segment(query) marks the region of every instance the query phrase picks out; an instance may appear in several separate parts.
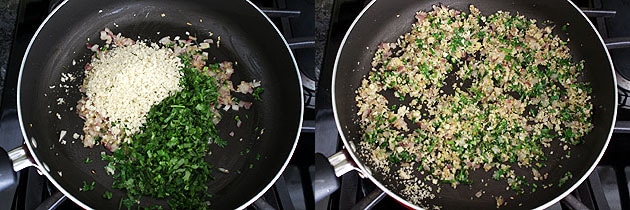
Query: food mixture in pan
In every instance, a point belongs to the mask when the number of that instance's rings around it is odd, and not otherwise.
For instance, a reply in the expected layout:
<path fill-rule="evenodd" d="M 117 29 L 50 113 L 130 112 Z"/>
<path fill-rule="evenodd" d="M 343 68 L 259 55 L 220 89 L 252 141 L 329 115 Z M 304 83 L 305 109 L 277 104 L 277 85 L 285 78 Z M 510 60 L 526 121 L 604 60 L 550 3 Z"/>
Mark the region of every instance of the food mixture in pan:
<path fill-rule="evenodd" d="M 104 42 L 103 46 L 87 44 L 94 53 L 90 62 L 84 67 L 85 77 L 80 90 L 85 95 L 78 101 L 77 109 L 81 118 L 85 120 L 83 143 L 86 148 L 101 144 L 114 153 L 110 155 L 102 154 L 102 159 L 109 162 L 105 169 L 114 179 L 113 187 L 126 190 L 128 196 L 120 201 L 122 205 L 129 207 L 140 204 L 140 197 L 147 196 L 168 200 L 169 206 L 174 209 L 206 209 L 210 206 L 206 183 L 211 179 L 212 166 L 203 159 L 210 154 L 209 145 L 214 144 L 223 147 L 227 142 L 219 137 L 216 125 L 221 119 L 219 109 L 230 110 L 249 109 L 253 102 L 236 99 L 231 93 L 253 94 L 252 99 L 262 92 L 261 82 L 255 80 L 234 85 L 230 79 L 236 64 L 229 61 L 208 64 L 209 54 L 203 50 L 213 47 L 213 39 L 199 40 L 191 35 L 186 39 L 165 37 L 157 43 L 133 40 L 117 34 L 106 28 L 99 36 Z M 102 197 L 111 199 L 112 193 L 107 191 Z M 240 127 L 240 119 L 236 127 Z"/>
<path fill-rule="evenodd" d="M 550 154 L 543 152 L 553 144 L 568 151 L 565 158 L 569 158 L 571 146 L 581 143 L 592 127 L 591 121 L 590 84 L 578 81 L 583 69 L 583 61 L 573 61 L 566 41 L 551 33 L 554 26 L 537 26 L 536 20 L 500 11 L 484 17 L 478 9 L 471 5 L 468 13 L 441 6 L 434 6 L 431 12 L 418 11 L 411 32 L 404 34 L 394 43 L 381 43 L 372 60 L 372 69 L 358 89 L 356 98 L 363 139 L 359 144 L 361 154 L 372 168 L 406 185 L 400 196 L 420 206 L 440 192 L 440 185 L 445 183 L 454 188 L 484 180 L 474 180 L 468 175 L 475 170 L 485 170 L 488 179 L 501 181 L 518 194 L 529 193 L 549 187 L 562 186 L 572 175 L 568 171 L 561 180 L 547 180 L 548 174 L 539 173 Z M 499 195 L 494 195 L 498 206 L 504 206 L 508 200 Z M 526 168 L 528 173 L 516 174 L 514 167 Z M 476 197 L 483 196 L 480 190 Z"/>

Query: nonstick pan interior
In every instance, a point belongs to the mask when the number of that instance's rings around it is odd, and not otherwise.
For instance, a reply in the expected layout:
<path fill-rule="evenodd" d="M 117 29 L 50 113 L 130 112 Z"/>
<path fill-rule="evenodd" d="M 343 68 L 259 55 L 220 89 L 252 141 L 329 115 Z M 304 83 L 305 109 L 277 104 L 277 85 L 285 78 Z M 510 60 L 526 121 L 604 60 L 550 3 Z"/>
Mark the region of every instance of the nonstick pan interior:
<path fill-rule="evenodd" d="M 547 1 L 458 1 L 451 0 L 441 1 L 425 1 L 402 0 L 398 1 L 374 1 L 362 14 L 359 19 L 355 22 L 346 36 L 337 57 L 333 83 L 333 98 L 336 118 L 347 148 L 352 148 L 361 140 L 361 133 L 357 123 L 355 92 L 371 68 L 371 61 L 378 44 L 385 42 L 395 42 L 399 36 L 411 30 L 411 25 L 415 20 L 415 13 L 420 10 L 430 11 L 433 5 L 443 4 L 452 8 L 469 13 L 468 6 L 473 4 L 486 16 L 500 10 L 508 11 L 513 15 L 518 13 L 527 17 L 537 19 L 539 23 L 549 19 L 559 26 L 569 23 L 568 31 L 563 32 L 557 26 L 554 32 L 564 39 L 570 37 L 569 46 L 575 61 L 585 60 L 585 70 L 582 80 L 590 83 L 593 89 L 592 97 L 593 109 L 592 122 L 594 126 L 592 132 L 585 137 L 585 143 L 574 147 L 571 159 L 560 159 L 567 153 L 556 145 L 549 149 L 556 151 L 547 162 L 547 166 L 540 173 L 549 173 L 548 182 L 555 183 L 552 187 L 523 195 L 517 195 L 512 191 L 506 189 L 506 184 L 489 179 L 487 188 L 483 183 L 473 183 L 471 188 L 461 184 L 456 190 L 446 184 L 442 185 L 438 198 L 428 202 L 442 206 L 446 209 L 487 209 L 496 207 L 496 199 L 488 195 L 502 195 L 512 208 L 530 209 L 556 202 L 573 189 L 588 175 L 601 156 L 608 143 L 616 113 L 616 89 L 612 66 L 607 52 L 600 38 L 586 19 L 570 2 L 561 0 Z M 391 186 L 385 191 L 399 199 L 398 193 L 404 186 L 386 179 L 377 172 L 373 172 L 370 178 L 383 188 L 384 185 Z M 568 169 L 574 177 L 561 187 L 557 187 L 558 181 Z M 369 168 L 361 158 L 351 149 L 351 154 L 363 170 Z M 473 196 L 482 188 L 487 194 L 479 198 Z M 480 176 L 482 169 L 471 173 L 471 177 Z M 526 174 L 527 169 L 517 169 Z M 560 166 L 564 170 L 557 170 Z"/>
<path fill-rule="evenodd" d="M 188 38 L 186 31 L 201 40 L 212 37 L 217 42 L 220 35 L 220 48 L 210 48 L 210 62 L 233 61 L 237 63 L 232 81 L 245 81 L 260 80 L 265 91 L 260 101 L 241 96 L 254 102 L 252 109 L 248 110 L 222 112 L 223 120 L 218 126 L 221 137 L 229 142 L 225 148 L 211 146 L 212 154 L 208 159 L 213 166 L 228 169 L 230 173 L 221 173 L 215 169 L 214 180 L 209 183 L 209 192 L 214 194 L 211 207 L 217 209 L 232 209 L 253 201 L 251 199 L 262 194 L 272 184 L 286 165 L 295 147 L 301 124 L 302 103 L 301 84 L 293 56 L 278 32 L 256 8 L 246 1 L 172 1 L 147 0 L 143 1 L 65 1 L 44 23 L 34 38 L 25 56 L 18 91 L 20 116 L 25 138 L 37 162 L 46 169 L 45 175 L 63 191 L 71 194 L 70 198 L 86 207 L 109 209 L 118 208 L 120 198 L 124 196 L 124 191 L 111 188 L 112 178 L 106 175 L 103 167 L 107 162 L 101 161 L 100 154 L 106 150 L 100 145 L 92 149 L 84 148 L 80 140 L 73 139 L 73 133 L 81 134 L 82 121 L 74 108 L 80 96 L 78 86 L 82 83 L 83 67 L 89 60 L 91 53 L 86 47 L 86 42 L 99 43 L 99 32 L 107 27 L 116 33 L 135 39 L 147 39 L 154 42 L 165 36 Z M 78 78 L 72 82 L 61 83 L 61 73 L 71 73 Z M 96 183 L 94 191 L 82 192 L 83 181 Z M 165 203 L 146 197 L 141 202 L 147 205 Z M 102 194 L 107 190 L 115 194 L 111 200 L 103 199 Z M 243 122 L 240 128 L 236 127 L 235 115 L 239 115 Z M 66 131 L 63 145 L 59 140 L 61 130 Z M 65 103 L 58 104 L 57 98 L 63 98 Z M 83 163 L 88 156 L 93 162 Z M 69 87 L 58 87 L 60 83 Z M 234 130 L 234 136 L 227 135 Z"/>

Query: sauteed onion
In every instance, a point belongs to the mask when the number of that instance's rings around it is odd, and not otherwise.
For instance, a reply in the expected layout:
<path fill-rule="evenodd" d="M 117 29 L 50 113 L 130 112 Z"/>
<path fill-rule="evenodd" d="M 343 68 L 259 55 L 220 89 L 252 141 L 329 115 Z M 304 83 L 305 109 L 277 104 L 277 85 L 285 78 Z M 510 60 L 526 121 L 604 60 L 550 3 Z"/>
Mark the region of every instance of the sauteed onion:
<path fill-rule="evenodd" d="M 509 188 L 519 194 L 533 192 L 537 189 L 550 187 L 559 180 L 546 180 L 548 175 L 539 172 L 553 152 L 548 150 L 553 144 L 567 150 L 581 142 L 592 127 L 591 121 L 590 84 L 579 81 L 583 68 L 583 61 L 574 61 L 566 41 L 551 33 L 555 27 L 547 22 L 539 24 L 536 20 L 500 11 L 485 17 L 472 4 L 467 13 L 441 6 L 434 6 L 431 12 L 417 12 L 410 32 L 400 36 L 396 43 L 383 43 L 378 46 L 372 61 L 372 68 L 356 92 L 357 112 L 364 140 L 359 143 L 361 154 L 371 168 L 387 177 L 405 183 L 406 187 L 402 192 L 405 199 L 420 205 L 428 198 L 433 198 L 443 183 L 454 187 L 490 179 L 504 181 Z M 474 170 L 483 170 L 487 176 L 474 180 L 468 175 Z M 516 174 L 515 167 L 528 169 L 530 173 Z M 505 204 L 501 199 L 497 199 L 498 206 Z M 564 158 L 570 159 L 570 150 Z"/>

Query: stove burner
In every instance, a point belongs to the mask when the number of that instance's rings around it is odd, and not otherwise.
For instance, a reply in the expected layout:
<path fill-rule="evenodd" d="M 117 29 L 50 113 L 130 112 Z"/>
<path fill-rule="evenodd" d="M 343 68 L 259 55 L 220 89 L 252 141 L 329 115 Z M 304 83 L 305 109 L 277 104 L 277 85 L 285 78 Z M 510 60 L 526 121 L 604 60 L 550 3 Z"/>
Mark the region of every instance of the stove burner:
<path fill-rule="evenodd" d="M 630 59 L 626 59 L 630 57 L 630 30 L 628 30 L 628 24 L 630 20 L 630 6 L 622 1 L 611 1 L 593 0 L 592 3 L 594 8 L 600 11 L 598 15 L 589 16 L 594 18 L 598 30 L 604 39 L 614 64 L 618 86 L 619 108 L 626 109 L 630 109 Z"/>
<path fill-rule="evenodd" d="M 621 108 L 626 109 L 630 109 L 630 81 L 618 73 L 615 74 L 617 80 L 618 92 L 618 107 Z"/>

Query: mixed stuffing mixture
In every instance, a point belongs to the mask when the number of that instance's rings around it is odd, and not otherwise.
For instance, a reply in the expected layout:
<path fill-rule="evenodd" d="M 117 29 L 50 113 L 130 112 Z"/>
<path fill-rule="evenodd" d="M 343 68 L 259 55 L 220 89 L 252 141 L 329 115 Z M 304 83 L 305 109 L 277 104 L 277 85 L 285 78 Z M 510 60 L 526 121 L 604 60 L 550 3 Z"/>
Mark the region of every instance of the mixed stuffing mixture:
<path fill-rule="evenodd" d="M 566 151 L 573 145 L 579 144 L 592 127 L 591 120 L 592 106 L 590 99 L 591 88 L 589 84 L 578 80 L 583 71 L 583 61 L 573 62 L 567 43 L 552 33 L 553 26 L 538 27 L 536 20 L 500 11 L 484 17 L 478 9 L 471 5 L 468 13 L 442 6 L 434 6 L 431 12 L 418 11 L 410 32 L 403 35 L 394 43 L 381 43 L 373 58 L 371 70 L 358 89 L 356 98 L 363 139 L 359 144 L 361 154 L 371 168 L 387 177 L 406 184 L 401 196 L 417 205 L 425 205 L 427 200 L 435 197 L 441 183 L 455 187 L 481 181 L 472 179 L 469 175 L 473 170 L 484 170 L 489 178 L 506 182 L 507 186 L 519 194 L 535 192 L 538 182 L 547 179 L 547 174 L 541 174 L 538 170 L 544 167 L 548 156 L 543 149 L 560 144 Z M 514 167 L 526 168 L 530 173 L 516 174 Z M 497 207 L 505 205 L 504 199 L 497 195 Z M 561 186 L 571 175 L 559 180 Z"/>
<path fill-rule="evenodd" d="M 102 159 L 110 163 L 106 166 L 106 172 L 114 177 L 113 188 L 124 189 L 128 197 L 121 199 L 121 204 L 129 208 L 140 204 L 140 197 L 145 196 L 168 200 L 169 206 L 173 209 L 208 209 L 210 204 L 208 200 L 211 196 L 207 191 L 207 181 L 212 179 L 211 172 L 212 166 L 203 159 L 210 154 L 209 145 L 214 144 L 223 147 L 227 142 L 219 137 L 216 125 L 222 119 L 219 110 L 230 110 L 249 109 L 253 102 L 237 99 L 230 94 L 234 92 L 252 95 L 251 99 L 258 99 L 262 89 L 260 81 L 242 82 L 236 85 L 229 79 L 235 71 L 236 64 L 229 61 L 214 63 L 207 63 L 209 54 L 203 50 L 213 47 L 213 39 L 198 40 L 191 35 L 187 39 L 164 37 L 157 43 L 132 40 L 105 28 L 100 34 L 100 39 L 104 42 L 103 46 L 89 44 L 86 46 L 94 52 L 90 62 L 84 67 L 85 77 L 80 90 L 84 96 L 78 101 L 77 109 L 79 116 L 85 120 L 82 140 L 85 147 L 91 147 L 101 144 L 114 153 L 108 155 L 102 152 Z M 104 198 L 111 199 L 113 193 L 105 191 Z M 150 208 L 161 208 L 159 205 Z M 240 127 L 240 120 L 236 126 Z"/>

